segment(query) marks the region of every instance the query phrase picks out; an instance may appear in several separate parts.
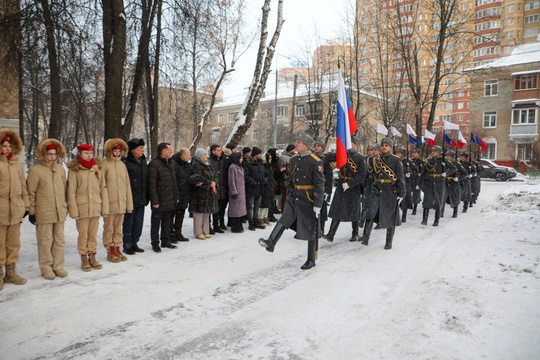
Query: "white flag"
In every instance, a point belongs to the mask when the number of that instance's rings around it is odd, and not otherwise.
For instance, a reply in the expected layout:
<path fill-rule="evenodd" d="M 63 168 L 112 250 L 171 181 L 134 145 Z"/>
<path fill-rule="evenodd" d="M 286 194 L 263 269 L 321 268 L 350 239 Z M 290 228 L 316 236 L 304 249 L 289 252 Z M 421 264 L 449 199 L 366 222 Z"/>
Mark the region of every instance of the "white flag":
<path fill-rule="evenodd" d="M 460 129 L 458 136 L 458 141 L 463 143 L 466 144 L 467 144 L 467 142 L 465 138 L 463 136 L 461 131 Z"/>
<path fill-rule="evenodd" d="M 406 131 L 408 135 L 411 135 L 415 137 L 417 136 L 415 132 L 411 126 L 409 125 L 411 124 L 407 124 Z"/>
<path fill-rule="evenodd" d="M 459 125 L 457 124 L 452 123 L 445 120 L 444 123 L 444 130 L 459 130 Z"/>
<path fill-rule="evenodd" d="M 383 125 L 379 123 L 377 123 L 377 128 L 376 132 L 383 135 L 387 135 L 388 133 L 388 129 Z"/>
<path fill-rule="evenodd" d="M 397 137 L 402 137 L 402 134 L 394 127 L 392 127 L 391 130 L 392 130 L 392 134 Z"/>

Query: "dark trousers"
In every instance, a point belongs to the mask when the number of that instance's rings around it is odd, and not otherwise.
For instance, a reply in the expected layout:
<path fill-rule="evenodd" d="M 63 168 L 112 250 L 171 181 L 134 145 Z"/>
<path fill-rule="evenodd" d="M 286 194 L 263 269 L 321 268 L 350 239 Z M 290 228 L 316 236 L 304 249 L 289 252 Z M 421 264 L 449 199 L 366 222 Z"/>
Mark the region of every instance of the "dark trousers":
<path fill-rule="evenodd" d="M 174 228 L 175 234 L 182 234 L 182 229 L 184 217 L 185 215 L 186 209 L 177 209 L 175 215 L 174 224 Z"/>
<path fill-rule="evenodd" d="M 152 210 L 151 223 L 151 242 L 152 246 L 159 245 L 160 241 L 162 246 L 171 244 L 170 234 L 171 230 L 172 218 L 174 210 L 168 211 L 158 211 Z M 160 232 L 160 226 L 161 228 L 161 235 Z"/>
<path fill-rule="evenodd" d="M 133 249 L 137 244 L 142 234 L 142 232 L 144 221 L 145 205 L 135 205 L 134 209 L 132 213 L 126 213 L 124 217 L 123 228 L 122 227 L 123 235 L 123 245 L 124 249 Z"/>
<path fill-rule="evenodd" d="M 228 199 L 218 199 L 218 204 L 219 208 L 218 212 L 217 212 L 213 214 L 212 215 L 213 228 L 217 228 L 221 225 L 225 225 L 224 217 L 228 202 Z"/>
<path fill-rule="evenodd" d="M 262 200 L 262 196 L 258 196 L 260 197 L 248 197 L 246 202 L 247 212 L 247 217 L 249 221 L 259 220 L 259 213 L 260 205 Z"/>

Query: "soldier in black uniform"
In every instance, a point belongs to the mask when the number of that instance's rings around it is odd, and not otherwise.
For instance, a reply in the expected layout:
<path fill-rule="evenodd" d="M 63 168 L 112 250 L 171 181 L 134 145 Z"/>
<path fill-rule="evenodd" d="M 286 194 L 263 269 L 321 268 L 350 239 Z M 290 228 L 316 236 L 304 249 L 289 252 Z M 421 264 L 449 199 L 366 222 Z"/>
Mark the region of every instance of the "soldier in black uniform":
<path fill-rule="evenodd" d="M 413 205 L 413 210 L 411 215 L 416 215 L 418 203 L 420 203 L 421 199 L 421 190 L 417 188 L 419 176 L 422 171 L 424 166 L 424 162 L 421 155 L 421 149 L 416 148 L 411 151 L 412 163 L 413 161 L 417 168 L 417 173 L 411 173 L 411 184 L 413 191 L 412 197 Z"/>
<path fill-rule="evenodd" d="M 386 239 L 384 249 L 391 249 L 396 226 L 401 224 L 399 212 L 399 203 L 404 197 L 406 192 L 406 188 L 402 163 L 399 158 L 392 153 L 393 144 L 393 140 L 389 138 L 383 138 L 381 141 L 381 155 L 369 158 L 369 168 L 371 168 L 374 180 L 371 187 L 371 193 L 369 206 L 367 212 L 367 219 L 361 240 L 364 245 L 368 245 L 371 232 L 374 222 L 378 222 L 381 228 L 387 228 Z"/>
<path fill-rule="evenodd" d="M 439 224 L 440 213 L 445 195 L 445 184 L 446 170 L 450 173 L 454 173 L 456 169 L 454 165 L 450 163 L 441 156 L 442 150 L 441 146 L 433 146 L 431 154 L 432 156 L 424 161 L 425 166 L 419 178 L 417 188 L 421 188 L 424 194 L 423 203 L 423 219 L 421 224 L 426 226 L 430 209 L 435 209 L 435 218 L 433 226 L 438 226 Z"/>
<path fill-rule="evenodd" d="M 357 138 L 351 137 L 352 147 L 348 152 L 347 163 L 339 169 L 339 178 L 329 212 L 329 216 L 332 220 L 329 231 L 325 237 L 329 242 L 333 242 L 335 234 L 339 226 L 340 222 L 351 222 L 352 226 L 352 235 L 349 241 L 353 242 L 359 240 L 359 223 L 361 219 L 361 211 L 363 188 L 367 174 L 367 170 L 364 156 L 357 152 Z M 336 160 L 336 153 L 331 153 L 326 156 L 325 161 L 332 162 Z"/>
<path fill-rule="evenodd" d="M 461 193 L 461 200 L 463 203 L 463 208 L 462 212 L 465 213 L 467 212 L 468 206 L 471 201 L 472 197 L 471 182 L 471 178 L 473 177 L 473 173 L 476 173 L 476 170 L 469 161 L 469 154 L 466 152 L 462 152 L 460 155 L 460 161 L 462 165 L 467 172 L 467 177 L 460 181 Z"/>
<path fill-rule="evenodd" d="M 371 186 L 374 181 L 374 169 L 370 168 L 370 164 L 373 164 L 373 161 L 368 160 L 372 157 L 380 155 L 381 148 L 379 144 L 378 144 L 368 146 L 367 152 L 366 163 L 366 167 L 367 171 L 366 180 L 364 184 L 364 193 L 362 197 L 362 206 L 360 226 L 362 228 L 365 224 L 367 220 L 367 211 L 370 199 L 371 190 Z"/>
<path fill-rule="evenodd" d="M 314 153 L 317 157 L 323 161 L 323 171 L 325 180 L 325 184 L 324 199 L 321 210 L 320 217 L 321 234 L 324 234 L 325 228 L 325 223 L 328 218 L 328 206 L 330 202 L 331 197 L 333 188 L 333 171 L 331 163 L 325 160 L 325 156 L 324 152 L 326 145 L 323 141 L 319 140 L 315 140 Z"/>
<path fill-rule="evenodd" d="M 309 150 L 315 145 L 315 141 L 307 134 L 301 133 L 294 144 L 298 154 L 291 158 L 289 162 L 289 181 L 285 207 L 282 215 L 273 230 L 268 239 L 259 238 L 259 244 L 269 252 L 273 252 L 276 244 L 286 228 L 291 228 L 296 232 L 295 239 L 308 240 L 308 251 L 307 260 L 300 269 L 309 269 L 315 266 L 315 257 L 318 239 L 320 235 L 320 229 L 318 219 L 323 201 L 325 186 L 325 181 L 323 171 L 323 162 Z"/>
<path fill-rule="evenodd" d="M 449 204 L 453 209 L 453 213 L 452 218 L 457 218 L 458 207 L 461 200 L 461 189 L 459 183 L 463 179 L 467 178 L 467 173 L 460 162 L 455 160 L 456 155 L 453 150 L 448 150 L 445 155 L 447 161 L 455 165 L 456 169 L 452 174 L 448 169 L 446 172 L 446 182 L 445 201 L 443 201 L 443 206 L 441 212 L 441 217 L 445 216 L 444 215 L 445 204 Z"/>
<path fill-rule="evenodd" d="M 407 158 L 407 150 L 403 147 L 399 147 L 396 151 L 396 156 L 398 156 L 401 160 L 404 171 L 405 182 L 406 186 L 406 194 L 401 204 L 402 215 L 401 222 L 404 223 L 406 222 L 407 213 L 408 209 L 413 209 L 412 178 L 414 177 L 418 178 L 418 169 L 415 163 L 411 160 Z"/>

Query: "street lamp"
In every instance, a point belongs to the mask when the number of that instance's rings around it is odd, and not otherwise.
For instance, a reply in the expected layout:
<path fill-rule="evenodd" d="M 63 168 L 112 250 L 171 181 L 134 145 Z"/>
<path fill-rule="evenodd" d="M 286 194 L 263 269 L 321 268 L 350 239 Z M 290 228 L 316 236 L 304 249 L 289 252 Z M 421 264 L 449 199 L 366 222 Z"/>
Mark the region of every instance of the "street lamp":
<path fill-rule="evenodd" d="M 276 54 L 276 71 L 275 92 L 274 112 L 273 127 L 273 148 L 277 148 L 277 116 L 278 96 L 278 57 L 281 56 L 287 59 L 292 59 L 289 57 L 284 55 L 278 54 Z"/>

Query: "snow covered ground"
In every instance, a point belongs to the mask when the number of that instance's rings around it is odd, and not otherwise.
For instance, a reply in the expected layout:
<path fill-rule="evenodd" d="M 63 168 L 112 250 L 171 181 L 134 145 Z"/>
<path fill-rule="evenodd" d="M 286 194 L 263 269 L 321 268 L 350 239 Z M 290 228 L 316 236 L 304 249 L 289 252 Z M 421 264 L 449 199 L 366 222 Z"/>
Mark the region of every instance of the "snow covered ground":
<path fill-rule="evenodd" d="M 105 251 L 100 248 L 98 256 L 105 268 L 87 273 L 80 270 L 76 247 L 75 221 L 68 220 L 66 228 L 66 262 L 67 278 L 48 281 L 40 277 L 33 226 L 26 220 L 22 226 L 22 250 L 18 270 L 29 282 L 23 286 L 6 285 L 0 293 L 0 359 L 428 359 L 540 359 L 538 332 L 540 325 L 540 181 L 513 181 L 502 183 L 485 180 L 478 204 L 456 219 L 446 216 L 439 227 L 420 226 L 421 214 L 408 217 L 408 221 L 397 229 L 393 251 L 383 251 L 385 230 L 373 230 L 370 247 L 348 242 L 351 225 L 342 223 L 333 244 L 321 239 L 318 266 L 308 271 L 299 270 L 306 257 L 306 242 L 294 240 L 292 231 L 286 231 L 273 254 L 260 249 L 257 239 L 270 233 L 271 229 L 217 235 L 206 241 L 192 240 L 175 250 L 164 249 L 161 254 L 152 253 L 149 243 L 149 221 L 145 222 L 143 246 L 147 252 L 130 257 L 127 262 L 113 264 L 105 260 Z M 192 235 L 190 218 L 185 225 L 184 235 Z"/>

